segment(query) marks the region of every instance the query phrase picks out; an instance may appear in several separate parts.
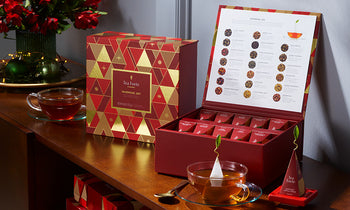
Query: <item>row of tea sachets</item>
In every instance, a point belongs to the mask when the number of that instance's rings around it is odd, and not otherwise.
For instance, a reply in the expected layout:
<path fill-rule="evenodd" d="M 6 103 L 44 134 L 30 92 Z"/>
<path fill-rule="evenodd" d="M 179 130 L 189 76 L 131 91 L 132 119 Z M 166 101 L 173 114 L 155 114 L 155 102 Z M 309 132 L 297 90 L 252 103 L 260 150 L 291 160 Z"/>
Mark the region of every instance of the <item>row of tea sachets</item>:
<path fill-rule="evenodd" d="M 219 135 L 223 138 L 240 141 L 247 141 L 253 143 L 264 143 L 276 136 L 276 134 L 272 134 L 268 132 L 264 131 L 259 131 L 251 129 L 222 126 L 206 123 L 202 123 L 193 121 L 185 120 L 180 120 L 178 126 L 178 131 L 192 133 L 198 135 L 206 135 L 216 137 Z"/>
<path fill-rule="evenodd" d="M 288 128 L 291 124 L 289 120 L 281 119 L 270 118 L 260 117 L 250 116 L 252 115 L 237 114 L 226 112 L 221 112 L 204 109 L 202 109 L 199 113 L 198 119 L 200 120 L 211 121 L 218 123 L 231 124 L 237 126 L 248 126 L 254 128 L 260 128 L 272 130 L 284 130 Z"/>

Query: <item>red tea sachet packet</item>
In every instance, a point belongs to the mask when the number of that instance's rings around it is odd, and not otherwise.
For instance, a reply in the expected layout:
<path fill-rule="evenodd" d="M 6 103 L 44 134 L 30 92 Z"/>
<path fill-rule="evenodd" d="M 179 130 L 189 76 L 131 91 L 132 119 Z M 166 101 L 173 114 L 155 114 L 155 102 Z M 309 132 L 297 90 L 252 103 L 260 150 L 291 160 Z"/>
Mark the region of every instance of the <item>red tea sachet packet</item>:
<path fill-rule="evenodd" d="M 234 115 L 233 113 L 223 112 L 218 112 L 216 116 L 214 122 L 219 123 L 231 123 L 232 119 Z"/>
<path fill-rule="evenodd" d="M 234 118 L 232 124 L 233 125 L 249 126 L 251 118 L 251 116 L 245 115 L 240 115 L 236 114 Z"/>
<path fill-rule="evenodd" d="M 200 120 L 204 120 L 213 121 L 215 117 L 216 113 L 215 111 L 207 110 L 203 109 L 200 111 L 199 118 Z"/>
<path fill-rule="evenodd" d="M 268 129 L 273 130 L 285 130 L 287 129 L 289 125 L 289 121 L 288 120 L 280 119 L 271 119 L 270 122 Z"/>
<path fill-rule="evenodd" d="M 235 130 L 234 128 L 230 139 L 234 140 L 243 141 L 248 141 L 250 136 L 251 132 L 250 130 L 235 128 Z"/>
<path fill-rule="evenodd" d="M 195 128 L 193 133 L 195 134 L 204 135 L 210 135 L 212 134 L 214 129 L 214 125 L 207 124 L 201 123 L 197 123 L 196 127 Z"/>
<path fill-rule="evenodd" d="M 197 123 L 195 122 L 193 122 L 182 120 L 181 119 L 178 125 L 178 131 L 181 132 L 193 132 L 195 128 Z"/>
<path fill-rule="evenodd" d="M 213 135 L 214 137 L 218 137 L 216 136 L 221 135 L 222 138 L 229 138 L 231 134 L 233 129 L 229 127 L 221 126 L 215 126 L 212 136 Z"/>
<path fill-rule="evenodd" d="M 257 143 L 261 144 L 266 142 L 270 140 L 271 138 L 271 134 L 269 133 L 255 131 L 253 132 L 252 133 L 250 137 L 249 142 L 253 143 Z"/>
<path fill-rule="evenodd" d="M 255 128 L 267 128 L 269 120 L 268 119 L 268 118 L 259 117 L 256 117 L 252 118 L 250 125 L 250 127 Z"/>

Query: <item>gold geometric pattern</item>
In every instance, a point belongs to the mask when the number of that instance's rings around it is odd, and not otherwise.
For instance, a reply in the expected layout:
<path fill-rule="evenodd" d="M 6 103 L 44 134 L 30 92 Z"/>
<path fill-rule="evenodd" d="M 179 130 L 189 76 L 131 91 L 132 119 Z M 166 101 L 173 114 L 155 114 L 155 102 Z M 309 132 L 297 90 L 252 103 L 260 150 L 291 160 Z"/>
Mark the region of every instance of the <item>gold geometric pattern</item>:
<path fill-rule="evenodd" d="M 179 105 L 179 94 L 178 90 L 179 80 L 179 67 L 180 47 L 197 42 L 196 40 L 185 40 L 162 37 L 156 37 L 126 33 L 112 32 L 105 33 L 96 34 L 88 37 L 86 66 L 87 70 L 87 91 L 86 89 L 87 118 L 86 122 L 87 130 L 90 133 L 153 143 L 155 138 L 155 130 L 158 126 L 174 120 L 175 111 Z M 151 73 L 151 82 L 150 86 L 151 96 L 151 113 L 141 111 L 116 108 L 111 108 L 111 99 L 114 86 L 112 81 L 113 69 Z M 103 44 L 99 43 L 101 37 L 104 37 Z M 103 110 L 110 112 L 105 114 Z M 108 41 L 104 40 L 108 37 Z M 171 109 L 167 106 L 171 105 Z"/>

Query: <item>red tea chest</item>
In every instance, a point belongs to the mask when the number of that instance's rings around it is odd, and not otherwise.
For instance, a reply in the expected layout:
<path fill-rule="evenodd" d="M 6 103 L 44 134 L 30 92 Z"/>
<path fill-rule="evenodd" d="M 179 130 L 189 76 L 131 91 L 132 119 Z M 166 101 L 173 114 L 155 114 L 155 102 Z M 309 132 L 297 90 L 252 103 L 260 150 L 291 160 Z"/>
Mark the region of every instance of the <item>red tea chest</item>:
<path fill-rule="evenodd" d="M 216 154 L 214 152 L 216 135 L 220 134 L 224 137 L 218 150 L 220 160 L 228 160 L 245 164 L 248 168 L 247 180 L 261 186 L 265 187 L 285 172 L 294 147 L 293 129 L 297 125 L 300 131 L 300 136 L 297 141 L 298 147 L 297 154 L 300 161 L 302 159 L 303 149 L 303 140 L 304 118 L 316 47 L 321 14 L 317 13 L 285 11 L 229 6 L 220 6 L 216 24 L 202 106 L 195 110 L 161 127 L 156 130 L 155 155 L 155 170 L 160 173 L 187 177 L 186 167 L 193 162 L 215 160 Z M 179 125 L 193 125 L 187 132 L 179 131 Z"/>
<path fill-rule="evenodd" d="M 87 112 L 86 129 L 88 133 L 153 143 L 155 138 L 155 128 L 165 124 L 190 111 L 195 109 L 196 79 L 197 57 L 197 41 L 174 38 L 162 37 L 116 32 L 105 32 L 87 37 L 87 61 L 86 95 Z"/>

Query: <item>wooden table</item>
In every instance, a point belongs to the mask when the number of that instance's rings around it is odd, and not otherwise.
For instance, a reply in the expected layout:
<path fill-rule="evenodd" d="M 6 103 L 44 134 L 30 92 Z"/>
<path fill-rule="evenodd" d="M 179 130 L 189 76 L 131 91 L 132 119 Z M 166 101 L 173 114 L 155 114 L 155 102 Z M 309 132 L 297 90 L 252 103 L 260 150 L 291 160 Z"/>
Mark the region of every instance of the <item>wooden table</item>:
<path fill-rule="evenodd" d="M 85 121 L 81 121 L 66 123 L 59 123 L 47 122 L 31 118 L 27 113 L 29 108 L 26 104 L 26 96 L 31 90 L 0 89 L 0 127 L 1 143 L 0 152 L 1 156 L 0 195 L 1 209 L 47 209 L 52 208 L 63 209 L 65 204 L 65 197 L 73 197 L 73 174 L 88 171 L 152 209 L 186 209 L 195 207 L 180 199 L 175 200 L 175 204 L 168 204 L 160 203 L 152 194 L 166 191 L 180 182 L 180 178 L 159 174 L 154 171 L 154 145 L 144 143 L 87 134 L 85 130 Z M 350 207 L 350 176 L 337 170 L 330 166 L 305 157 L 302 166 L 305 183 L 308 188 L 317 189 L 319 193 L 318 197 L 304 208 L 308 209 L 322 209 L 326 208 L 345 209 Z M 262 197 L 254 203 L 239 206 L 238 209 L 288 209 L 292 207 L 268 201 L 267 194 L 281 183 L 277 180 L 275 184 L 265 189 Z"/>

